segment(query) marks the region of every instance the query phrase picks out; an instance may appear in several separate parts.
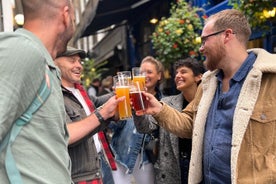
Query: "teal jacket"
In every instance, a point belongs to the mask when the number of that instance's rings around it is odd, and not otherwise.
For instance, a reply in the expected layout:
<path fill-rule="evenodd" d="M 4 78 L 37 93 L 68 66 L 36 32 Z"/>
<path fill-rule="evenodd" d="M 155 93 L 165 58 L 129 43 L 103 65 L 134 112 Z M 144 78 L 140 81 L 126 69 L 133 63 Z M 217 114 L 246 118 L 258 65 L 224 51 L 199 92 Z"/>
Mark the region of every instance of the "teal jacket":
<path fill-rule="evenodd" d="M 53 75 L 51 94 L 45 102 L 34 115 L 30 123 L 24 126 L 19 134 L 16 138 L 11 148 L 18 168 L 24 183 L 32 184 L 43 183 L 60 183 L 67 184 L 71 183 L 71 161 L 67 150 L 68 140 L 68 134 L 65 122 L 65 111 L 63 99 L 60 86 L 60 77 L 51 57 L 47 50 L 38 38 L 30 32 L 24 29 L 19 29 L 14 32 L 8 33 L 0 33 L 0 126 L 0 143 L 15 121 L 26 109 L 32 102 L 43 79 L 45 74 L 45 68 L 47 64 Z M 1 183 L 8 183 L 4 163 L 4 155 L 2 151 L 0 158 L 0 173 Z"/>

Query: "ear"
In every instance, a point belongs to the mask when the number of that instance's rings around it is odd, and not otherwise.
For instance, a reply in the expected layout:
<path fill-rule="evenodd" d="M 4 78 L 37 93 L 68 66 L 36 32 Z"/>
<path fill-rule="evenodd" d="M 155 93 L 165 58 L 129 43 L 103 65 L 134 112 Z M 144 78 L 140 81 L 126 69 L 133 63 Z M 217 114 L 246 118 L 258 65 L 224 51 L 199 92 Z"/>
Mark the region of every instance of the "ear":
<path fill-rule="evenodd" d="M 224 32 L 226 33 L 225 36 L 225 43 L 232 39 L 234 34 L 235 34 L 232 29 L 228 29 Z"/>
<path fill-rule="evenodd" d="M 69 26 L 71 23 L 70 8 L 67 6 L 66 5 L 63 9 L 63 22 L 66 28 L 69 27 Z"/>
<path fill-rule="evenodd" d="M 201 82 L 202 74 L 198 74 L 200 75 L 195 76 L 195 82 L 198 83 L 199 83 L 200 80 Z"/>
<path fill-rule="evenodd" d="M 160 71 L 158 74 L 158 79 L 160 82 L 162 75 L 162 73 Z"/>

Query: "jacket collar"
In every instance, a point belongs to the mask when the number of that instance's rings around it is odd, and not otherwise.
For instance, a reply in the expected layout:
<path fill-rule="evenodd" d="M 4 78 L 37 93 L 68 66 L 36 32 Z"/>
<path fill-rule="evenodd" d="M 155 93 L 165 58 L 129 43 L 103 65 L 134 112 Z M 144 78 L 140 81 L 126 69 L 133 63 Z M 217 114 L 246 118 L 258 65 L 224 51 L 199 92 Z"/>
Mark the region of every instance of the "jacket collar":
<path fill-rule="evenodd" d="M 254 63 L 253 67 L 260 70 L 260 71 L 265 73 L 270 72 L 276 73 L 276 63 L 275 65 L 276 58 L 276 54 L 272 54 L 263 49 L 258 48 L 254 49 L 249 49 L 248 52 L 253 51 L 257 56 L 255 63 Z"/>

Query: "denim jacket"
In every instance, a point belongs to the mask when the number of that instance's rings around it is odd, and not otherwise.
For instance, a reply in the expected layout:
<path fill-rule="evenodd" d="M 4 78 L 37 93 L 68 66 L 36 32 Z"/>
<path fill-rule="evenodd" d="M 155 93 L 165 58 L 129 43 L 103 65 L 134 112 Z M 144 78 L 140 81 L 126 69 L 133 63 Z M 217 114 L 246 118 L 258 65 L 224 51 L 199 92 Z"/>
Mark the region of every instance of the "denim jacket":
<path fill-rule="evenodd" d="M 136 129 L 132 117 L 131 119 L 119 121 L 120 122 L 115 122 L 109 125 L 109 127 L 113 130 L 113 134 L 111 144 L 111 148 L 115 156 L 116 161 L 123 165 L 123 166 L 127 168 L 127 173 L 130 174 L 132 173 L 135 165 L 135 163 L 139 153 L 141 153 L 141 158 L 143 158 L 140 163 L 140 167 L 144 164 L 149 162 L 147 157 L 144 151 L 144 146 L 149 140 L 149 135 L 145 134 L 138 133 Z"/>
<path fill-rule="evenodd" d="M 133 118 L 130 119 L 112 123 L 108 126 L 112 129 L 113 133 L 113 134 L 111 142 L 111 148 L 115 156 L 116 161 L 118 162 L 127 168 L 127 173 L 130 174 L 132 173 L 135 165 L 135 163 L 139 153 L 141 153 L 141 158 L 142 158 L 140 162 L 139 167 L 142 167 L 144 163 L 145 164 L 149 163 L 149 161 L 147 155 L 145 154 L 144 147 L 149 141 L 150 139 L 150 135 L 148 134 L 142 134 L 137 131 L 134 122 Z M 156 89 L 157 93 L 155 96 L 158 99 L 162 99 L 163 95 L 157 87 Z"/>

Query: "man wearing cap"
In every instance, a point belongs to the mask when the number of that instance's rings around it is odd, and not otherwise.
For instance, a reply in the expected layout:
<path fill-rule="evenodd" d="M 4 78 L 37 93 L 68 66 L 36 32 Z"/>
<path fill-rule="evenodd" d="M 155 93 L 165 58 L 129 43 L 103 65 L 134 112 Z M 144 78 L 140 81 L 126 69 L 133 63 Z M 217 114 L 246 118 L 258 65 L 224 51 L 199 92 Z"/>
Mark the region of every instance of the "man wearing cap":
<path fill-rule="evenodd" d="M 69 145 L 68 149 L 72 162 L 72 179 L 77 184 L 94 183 L 92 184 L 102 183 L 101 162 L 100 162 L 102 150 L 102 146 L 99 137 L 103 135 L 99 131 L 106 127 L 109 123 L 108 119 L 114 116 L 117 104 L 120 99 L 116 100 L 114 94 L 108 94 L 98 98 L 93 99 L 93 104 L 86 92 L 80 83 L 83 69 L 80 59 L 84 59 L 86 55 L 83 50 L 73 48 L 68 46 L 66 51 L 59 57 L 55 59 L 55 63 L 59 68 L 61 72 L 62 89 L 66 112 L 67 127 L 69 132 Z M 99 108 L 95 109 L 93 108 L 100 106 Z M 113 179 L 111 177 L 107 179 Z"/>

